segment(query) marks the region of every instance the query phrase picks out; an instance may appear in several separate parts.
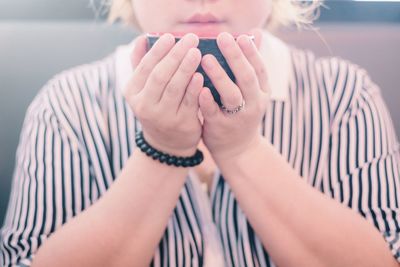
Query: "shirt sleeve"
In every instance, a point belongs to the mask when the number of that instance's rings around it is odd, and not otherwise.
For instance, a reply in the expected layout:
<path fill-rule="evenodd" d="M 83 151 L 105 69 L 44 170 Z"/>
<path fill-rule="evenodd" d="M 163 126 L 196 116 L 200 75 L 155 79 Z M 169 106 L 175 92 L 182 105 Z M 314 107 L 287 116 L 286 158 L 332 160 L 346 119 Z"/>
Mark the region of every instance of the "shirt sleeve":
<path fill-rule="evenodd" d="M 23 126 L 17 151 L 16 161 L 9 203 L 4 224 L 0 232 L 0 266 L 29 266 L 38 249 L 54 231 L 84 209 L 90 204 L 88 193 L 89 183 L 89 162 L 87 156 L 79 146 L 76 138 L 62 125 L 52 109 L 52 105 L 57 105 L 57 100 L 51 100 L 46 92 L 42 92 L 32 103 L 27 112 Z"/>
<path fill-rule="evenodd" d="M 364 71 L 359 74 L 352 91 L 353 97 L 337 120 L 333 120 L 330 141 L 330 149 L 327 160 L 328 167 L 324 176 L 324 183 L 328 183 L 331 196 L 342 203 L 355 210 L 370 222 L 382 235 L 395 259 L 400 263 L 400 211 L 399 207 L 400 195 L 400 163 L 399 144 L 391 118 L 377 85 L 371 81 L 368 75 Z M 342 107 L 338 106 L 336 110 L 338 115 Z M 346 91 L 340 94 L 346 95 Z"/>

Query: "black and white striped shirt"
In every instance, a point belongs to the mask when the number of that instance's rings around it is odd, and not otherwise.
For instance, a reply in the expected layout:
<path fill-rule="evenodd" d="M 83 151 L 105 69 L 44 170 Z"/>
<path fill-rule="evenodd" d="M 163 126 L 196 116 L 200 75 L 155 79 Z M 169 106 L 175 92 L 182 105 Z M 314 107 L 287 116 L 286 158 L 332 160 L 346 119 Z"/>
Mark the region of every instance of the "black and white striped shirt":
<path fill-rule="evenodd" d="M 358 66 L 340 58 L 316 58 L 312 52 L 287 46 L 270 35 L 266 34 L 270 58 L 266 56 L 267 69 L 272 85 L 272 100 L 262 121 L 262 133 L 287 160 L 290 164 L 309 185 L 360 213 L 369 222 L 380 231 L 394 257 L 400 262 L 400 209 L 400 163 L 399 144 L 387 109 L 382 99 L 378 86 L 371 81 L 366 71 Z M 107 190 L 118 175 L 135 148 L 134 137 L 140 125 L 124 100 L 120 88 L 124 82 L 117 51 L 101 60 L 65 71 L 57 75 L 45 85 L 28 109 L 20 139 L 8 211 L 0 236 L 1 266 L 29 266 L 37 250 L 53 232 L 98 200 Z M 276 266 L 249 223 L 221 173 L 216 171 L 207 208 L 216 227 L 218 238 L 226 266 Z M 200 191 L 192 175 L 187 179 L 159 246 L 154 255 L 151 266 L 204 266 L 205 236 L 202 213 L 205 204 L 196 196 Z"/>

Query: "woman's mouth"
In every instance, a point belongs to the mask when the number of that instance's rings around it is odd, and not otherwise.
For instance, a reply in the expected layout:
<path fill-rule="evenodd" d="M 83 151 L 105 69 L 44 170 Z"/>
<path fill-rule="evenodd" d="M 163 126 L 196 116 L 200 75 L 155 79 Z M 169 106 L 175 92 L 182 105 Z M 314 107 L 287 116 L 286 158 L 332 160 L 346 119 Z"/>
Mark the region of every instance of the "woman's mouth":
<path fill-rule="evenodd" d="M 203 38 L 210 39 L 208 38 L 214 39 L 221 33 L 229 30 L 225 22 L 180 22 L 174 26 L 172 30 L 167 32 L 172 34 L 176 37 L 182 37 L 188 33 L 195 33 L 198 37 Z M 148 34 L 157 36 L 162 34 L 165 32 L 151 32 Z"/>
<path fill-rule="evenodd" d="M 226 31 L 226 27 L 224 27 L 225 23 L 223 23 L 204 22 L 206 23 L 184 23 L 180 25 L 179 29 L 176 29 L 179 31 L 184 33 L 188 33 L 189 32 L 194 33 L 200 37 L 215 37 L 220 33 L 224 31 Z"/>
<path fill-rule="evenodd" d="M 188 18 L 183 22 L 187 23 L 215 23 L 222 22 L 222 20 L 216 16 L 211 13 L 207 12 L 209 13 L 197 13 Z"/>
<path fill-rule="evenodd" d="M 180 23 L 178 30 L 184 32 L 191 32 L 199 35 L 200 36 L 215 36 L 222 31 L 226 30 L 226 21 L 225 21 L 210 13 L 206 13 L 202 14 L 200 13 L 196 13 L 190 17 Z"/>

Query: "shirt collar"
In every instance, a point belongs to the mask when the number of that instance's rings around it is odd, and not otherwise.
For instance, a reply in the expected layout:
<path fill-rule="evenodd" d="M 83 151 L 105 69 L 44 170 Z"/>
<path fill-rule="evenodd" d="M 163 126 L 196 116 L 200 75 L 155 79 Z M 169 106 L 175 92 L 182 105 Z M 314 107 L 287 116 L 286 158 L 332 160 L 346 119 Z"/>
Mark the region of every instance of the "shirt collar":
<path fill-rule="evenodd" d="M 289 46 L 267 31 L 263 31 L 263 39 L 260 48 L 260 52 L 264 61 L 264 62 L 268 76 L 269 87 L 271 91 L 271 100 L 280 101 L 285 101 L 288 95 L 290 78 L 291 64 L 292 64 Z M 117 47 L 116 52 L 116 85 L 119 90 L 123 90 L 133 70 L 130 61 L 130 55 L 135 43 L 136 38 L 129 44 Z"/>

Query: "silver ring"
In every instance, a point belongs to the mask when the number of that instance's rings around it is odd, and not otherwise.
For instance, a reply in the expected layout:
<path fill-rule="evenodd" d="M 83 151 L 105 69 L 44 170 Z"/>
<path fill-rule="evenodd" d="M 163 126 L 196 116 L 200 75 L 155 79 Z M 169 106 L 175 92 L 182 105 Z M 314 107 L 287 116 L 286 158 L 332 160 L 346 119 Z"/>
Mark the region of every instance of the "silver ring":
<path fill-rule="evenodd" d="M 244 108 L 245 104 L 245 102 L 246 101 L 242 100 L 242 103 L 238 106 L 232 109 L 227 109 L 222 103 L 221 108 L 221 110 L 229 114 L 234 114 L 240 111 Z"/>

